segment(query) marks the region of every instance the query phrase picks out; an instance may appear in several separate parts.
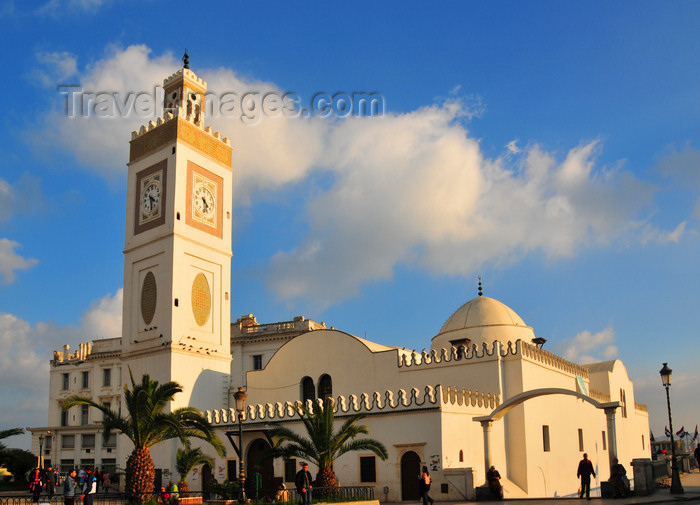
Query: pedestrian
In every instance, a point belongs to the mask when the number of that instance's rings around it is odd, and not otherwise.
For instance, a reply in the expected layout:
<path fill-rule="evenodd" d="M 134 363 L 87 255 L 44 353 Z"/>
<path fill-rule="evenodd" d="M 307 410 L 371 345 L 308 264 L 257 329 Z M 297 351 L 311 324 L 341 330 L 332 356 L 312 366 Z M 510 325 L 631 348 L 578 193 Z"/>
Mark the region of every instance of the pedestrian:
<path fill-rule="evenodd" d="M 169 485 L 168 490 L 170 494 L 170 504 L 173 505 L 178 505 L 179 501 L 179 490 L 177 484 L 171 480 L 170 482 L 169 480 Z"/>
<path fill-rule="evenodd" d="M 419 486 L 420 494 L 422 498 L 423 505 L 428 505 L 428 501 L 432 505 L 434 500 L 428 495 L 430 489 L 431 479 L 427 466 L 423 466 L 421 475 L 419 477 Z"/>
<path fill-rule="evenodd" d="M 110 475 L 106 470 L 102 475 L 102 482 L 105 494 L 106 493 L 108 493 L 111 486 L 111 479 Z"/>
<path fill-rule="evenodd" d="M 611 481 L 613 493 L 613 498 L 620 498 L 625 496 L 628 489 L 625 483 L 626 477 L 626 470 L 623 465 L 619 463 L 618 459 L 614 457 L 611 469 Z"/>
<path fill-rule="evenodd" d="M 494 468 L 496 467 L 492 465 L 487 473 L 487 476 L 486 476 L 489 489 L 491 493 L 495 495 L 498 500 L 503 500 L 503 491 L 502 486 L 500 482 L 501 477 L 499 472 Z"/>
<path fill-rule="evenodd" d="M 694 451 L 694 455 L 697 461 L 699 470 L 700 472 L 700 445 L 699 443 Z"/>
<path fill-rule="evenodd" d="M 95 467 L 94 472 L 93 472 L 96 479 L 96 492 L 99 492 L 100 487 L 102 484 L 102 475 L 98 467 Z"/>
<path fill-rule="evenodd" d="M 75 469 L 71 469 L 69 473 L 65 478 L 63 483 L 63 487 L 64 505 L 74 505 L 75 500 L 76 488 L 76 473 Z"/>
<path fill-rule="evenodd" d="M 38 503 L 42 488 L 43 482 L 42 484 L 41 471 L 38 467 L 31 473 L 30 480 L 30 490 L 32 493 L 32 498 L 34 503 Z"/>
<path fill-rule="evenodd" d="M 312 477 L 308 469 L 308 463 L 304 462 L 302 464 L 302 469 L 296 474 L 295 481 L 296 488 L 301 500 L 301 505 L 312 505 Z"/>
<path fill-rule="evenodd" d="M 48 466 L 46 477 L 47 489 L 49 498 L 53 497 L 55 489 L 57 482 L 57 477 L 55 472 L 51 465 Z"/>
<path fill-rule="evenodd" d="M 81 495 L 81 499 L 83 499 L 83 505 L 93 505 L 94 497 L 96 493 L 97 489 L 97 484 L 95 474 L 86 472 L 86 482 L 85 486 L 83 490 L 83 495 Z"/>
<path fill-rule="evenodd" d="M 581 483 L 579 498 L 582 499 L 585 493 L 587 499 L 590 500 L 590 492 L 591 474 L 594 478 L 596 475 L 592 463 L 588 458 L 587 453 L 583 453 L 583 459 L 579 463 L 577 473 L 577 477 L 580 477 Z"/>

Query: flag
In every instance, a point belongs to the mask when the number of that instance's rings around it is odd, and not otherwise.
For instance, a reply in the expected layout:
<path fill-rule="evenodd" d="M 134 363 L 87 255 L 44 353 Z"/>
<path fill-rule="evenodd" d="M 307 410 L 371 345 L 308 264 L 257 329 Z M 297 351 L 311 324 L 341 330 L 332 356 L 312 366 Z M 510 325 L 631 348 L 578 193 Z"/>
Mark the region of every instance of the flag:
<path fill-rule="evenodd" d="M 669 429 L 667 428 L 669 427 L 665 427 L 665 435 L 668 437 L 672 436 L 671 435 L 671 433 Z"/>
<path fill-rule="evenodd" d="M 682 426 L 680 430 L 677 432 L 675 434 L 681 438 L 684 436 L 685 429 L 684 431 L 684 426 Z"/>
<path fill-rule="evenodd" d="M 655 441 L 655 438 L 652 431 L 650 431 L 650 441 L 653 442 Z M 696 434 L 697 432 L 697 426 L 696 428 Z"/>
<path fill-rule="evenodd" d="M 698 427 L 696 424 L 695 432 L 693 438 L 693 440 L 696 440 L 698 437 Z"/>

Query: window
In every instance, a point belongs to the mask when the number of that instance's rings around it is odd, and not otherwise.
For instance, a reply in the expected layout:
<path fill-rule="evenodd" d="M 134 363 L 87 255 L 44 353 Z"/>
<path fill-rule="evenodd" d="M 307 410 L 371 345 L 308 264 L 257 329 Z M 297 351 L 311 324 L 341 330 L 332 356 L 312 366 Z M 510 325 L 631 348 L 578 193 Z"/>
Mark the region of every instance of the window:
<path fill-rule="evenodd" d="M 460 450 L 459 453 L 459 462 L 463 462 L 464 461 L 463 450 Z"/>
<path fill-rule="evenodd" d="M 262 355 L 257 354 L 259 355 L 254 355 L 252 356 L 253 360 L 253 370 L 260 370 L 263 368 L 262 363 Z"/>
<path fill-rule="evenodd" d="M 82 448 L 94 448 L 95 446 L 95 435 L 93 434 L 83 434 L 82 437 Z"/>
<path fill-rule="evenodd" d="M 293 458 L 284 460 L 284 478 L 285 482 L 294 482 L 297 470 L 296 469 L 297 460 Z"/>
<path fill-rule="evenodd" d="M 80 462 L 80 467 L 83 468 L 87 468 L 91 470 L 94 468 L 95 460 L 93 459 L 81 459 Z"/>
<path fill-rule="evenodd" d="M 365 483 L 372 483 L 376 482 L 376 456 L 360 456 L 360 482 Z"/>
<path fill-rule="evenodd" d="M 606 443 L 607 445 L 606 438 L 606 432 L 604 431 L 602 431 L 602 448 L 603 450 L 607 450 Z"/>
<path fill-rule="evenodd" d="M 111 374 L 112 370 L 109 368 L 105 368 L 104 370 L 103 368 L 103 387 L 107 387 L 111 386 Z"/>
<path fill-rule="evenodd" d="M 60 461 L 60 465 L 59 469 L 61 473 L 62 474 L 67 475 L 71 470 L 75 468 L 73 459 L 61 459 Z"/>
<path fill-rule="evenodd" d="M 463 337 L 462 339 L 458 339 L 450 341 L 451 346 L 456 348 L 456 359 L 460 360 L 465 356 L 467 348 L 471 340 Z"/>
<path fill-rule="evenodd" d="M 82 405 L 81 408 L 81 425 L 85 425 L 89 424 L 89 406 L 87 405 Z"/>
<path fill-rule="evenodd" d="M 237 467 L 237 460 L 233 459 L 229 459 L 227 462 L 227 478 L 230 482 L 234 482 L 238 481 L 239 477 L 239 473 Z M 183 479 L 186 477 L 182 477 Z"/>
<path fill-rule="evenodd" d="M 89 388 L 89 372 L 85 371 L 84 370 L 81 374 L 82 380 L 82 388 Z"/>
<path fill-rule="evenodd" d="M 66 449 L 71 449 L 75 447 L 75 436 L 73 435 L 62 435 L 61 442 L 61 448 Z"/>
<path fill-rule="evenodd" d="M 332 398 L 332 380 L 330 376 L 324 373 L 319 380 L 318 393 L 318 397 L 321 399 Z"/>
<path fill-rule="evenodd" d="M 582 429 L 578 429 L 578 435 L 579 447 L 579 451 L 582 452 L 584 451 L 583 430 Z"/>
<path fill-rule="evenodd" d="M 116 463 L 116 459 L 105 458 L 107 459 L 102 459 L 100 467 L 102 473 L 109 473 L 112 477 L 116 476 L 117 470 Z"/>
<path fill-rule="evenodd" d="M 642 448 L 644 451 L 645 447 L 645 442 L 644 435 L 642 435 Z"/>
<path fill-rule="evenodd" d="M 550 445 L 549 426 L 547 425 L 543 425 L 542 427 L 543 439 L 543 448 L 544 452 L 550 452 Z"/>
<path fill-rule="evenodd" d="M 53 435 L 50 435 L 46 437 L 44 441 L 43 447 L 46 452 L 49 452 L 52 447 L 52 445 Z"/>
<path fill-rule="evenodd" d="M 302 389 L 302 401 L 306 402 L 308 400 L 315 400 L 315 388 L 313 380 L 308 376 L 303 378 L 301 383 Z"/>
<path fill-rule="evenodd" d="M 69 382 L 70 374 L 68 373 L 63 373 L 62 376 L 62 389 L 64 390 L 68 390 L 69 388 Z"/>
<path fill-rule="evenodd" d="M 620 389 L 620 407 L 621 415 L 623 418 L 627 418 L 626 397 L 625 391 L 622 389 Z"/>
<path fill-rule="evenodd" d="M 113 433 L 110 433 L 109 437 L 104 437 L 104 433 L 103 435 L 102 440 L 102 446 L 106 448 L 111 448 L 116 447 L 117 443 L 117 437 L 116 433 L 112 432 Z"/>
<path fill-rule="evenodd" d="M 67 410 L 61 410 L 61 413 L 60 426 L 68 426 L 68 414 L 69 414 Z"/>

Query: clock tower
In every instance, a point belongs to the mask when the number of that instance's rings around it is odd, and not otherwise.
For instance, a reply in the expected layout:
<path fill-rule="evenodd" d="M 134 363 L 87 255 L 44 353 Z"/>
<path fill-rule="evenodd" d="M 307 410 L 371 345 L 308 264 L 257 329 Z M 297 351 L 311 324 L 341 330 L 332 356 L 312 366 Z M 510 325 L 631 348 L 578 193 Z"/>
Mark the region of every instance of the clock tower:
<path fill-rule="evenodd" d="M 164 116 L 132 133 L 129 158 L 124 259 L 124 276 L 122 346 L 124 360 L 138 382 L 145 372 L 160 382 L 174 380 L 183 386 L 184 392 L 177 395 L 172 407 L 192 406 L 201 409 L 220 408 L 228 390 L 230 369 L 230 287 L 232 187 L 231 142 L 204 124 L 206 83 L 190 70 L 185 59 L 185 66 L 164 80 Z M 128 370 L 125 366 L 123 381 L 128 382 Z"/>

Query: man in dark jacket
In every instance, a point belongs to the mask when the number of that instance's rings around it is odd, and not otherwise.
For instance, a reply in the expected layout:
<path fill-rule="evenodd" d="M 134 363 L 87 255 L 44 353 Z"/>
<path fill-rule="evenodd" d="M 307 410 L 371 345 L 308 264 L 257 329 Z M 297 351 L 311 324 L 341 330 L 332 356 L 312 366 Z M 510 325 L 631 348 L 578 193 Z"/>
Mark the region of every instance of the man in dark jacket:
<path fill-rule="evenodd" d="M 51 465 L 49 465 L 47 471 L 46 475 L 47 491 L 49 497 L 53 497 L 55 491 L 55 487 L 57 483 L 56 475 L 55 471 Z"/>
<path fill-rule="evenodd" d="M 296 488 L 301 500 L 302 505 L 312 505 L 312 478 L 310 473 L 308 470 L 308 463 L 304 462 L 302 465 L 302 469 L 296 474 L 295 481 Z"/>
<path fill-rule="evenodd" d="M 586 453 L 583 453 L 583 459 L 579 463 L 577 473 L 577 477 L 580 477 L 581 481 L 581 487 L 579 495 L 579 498 L 583 498 L 584 493 L 585 491 L 586 498 L 590 501 L 590 486 L 591 474 L 594 478 L 596 476 L 592 463 L 588 458 Z"/>

